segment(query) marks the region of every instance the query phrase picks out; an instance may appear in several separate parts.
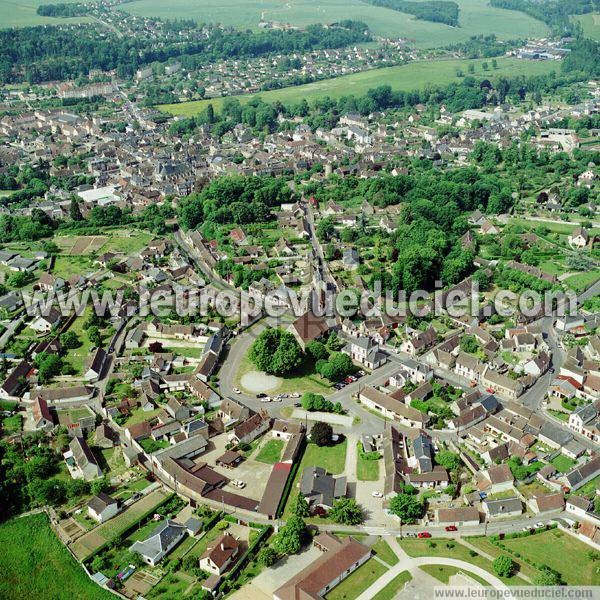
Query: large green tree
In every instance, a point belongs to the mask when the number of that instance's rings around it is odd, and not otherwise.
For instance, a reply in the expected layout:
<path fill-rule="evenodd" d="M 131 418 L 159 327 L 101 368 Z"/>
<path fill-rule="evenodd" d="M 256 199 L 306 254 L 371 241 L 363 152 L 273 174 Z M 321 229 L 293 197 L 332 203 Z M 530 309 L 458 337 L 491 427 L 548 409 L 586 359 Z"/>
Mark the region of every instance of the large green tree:
<path fill-rule="evenodd" d="M 300 366 L 303 356 L 302 351 L 298 343 L 292 334 L 277 328 L 268 328 L 263 331 L 254 342 L 250 348 L 249 357 L 252 362 L 262 371 L 275 375 L 285 375 L 289 373 Z"/>
<path fill-rule="evenodd" d="M 414 523 L 424 515 L 424 506 L 422 502 L 418 500 L 415 495 L 400 493 L 395 496 L 390 502 L 390 510 L 405 523 Z"/>

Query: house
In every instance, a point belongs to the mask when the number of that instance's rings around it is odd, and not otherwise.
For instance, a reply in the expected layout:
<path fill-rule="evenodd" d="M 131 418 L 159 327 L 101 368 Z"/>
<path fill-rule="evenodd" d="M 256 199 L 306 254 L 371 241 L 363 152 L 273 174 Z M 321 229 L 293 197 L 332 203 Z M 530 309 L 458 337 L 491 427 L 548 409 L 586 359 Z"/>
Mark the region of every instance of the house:
<path fill-rule="evenodd" d="M 206 550 L 199 559 L 199 565 L 201 569 L 216 575 L 221 575 L 236 561 L 240 554 L 241 548 L 241 544 L 236 538 L 229 534 L 225 534 L 209 544 Z"/>
<path fill-rule="evenodd" d="M 570 429 L 596 442 L 600 442 L 600 400 L 596 400 L 595 402 L 581 406 L 569 415 L 568 425 Z"/>
<path fill-rule="evenodd" d="M 88 503 L 88 515 L 97 522 L 102 523 L 116 515 L 119 511 L 119 502 L 104 492 L 101 492 L 92 498 Z"/>
<path fill-rule="evenodd" d="M 586 229 L 579 227 L 574 230 L 568 237 L 568 241 L 570 245 L 579 248 L 583 248 L 588 245 L 589 241 L 589 235 Z"/>
<path fill-rule="evenodd" d="M 523 391 L 523 385 L 518 381 L 494 371 L 488 367 L 486 367 L 481 378 L 481 383 L 485 386 L 504 398 L 511 400 L 515 400 Z"/>
<path fill-rule="evenodd" d="M 387 359 L 387 355 L 381 351 L 378 344 L 372 338 L 364 336 L 360 336 L 353 340 L 343 349 L 344 353 L 348 354 L 354 362 L 359 363 L 369 369 L 374 370 L 386 363 Z"/>
<path fill-rule="evenodd" d="M 304 351 L 308 342 L 322 338 L 329 330 L 329 326 L 324 318 L 316 316 L 313 312 L 309 310 L 293 322 L 288 329 L 294 336 Z"/>
<path fill-rule="evenodd" d="M 219 405 L 221 401 L 220 397 L 209 385 L 197 378 L 191 378 L 187 383 L 189 390 L 195 397 L 208 403 L 209 407 L 213 408 Z"/>
<path fill-rule="evenodd" d="M 192 415 L 191 410 L 189 406 L 181 401 L 174 397 L 171 397 L 165 406 L 166 411 L 174 420 L 179 421 L 183 421 L 187 419 Z"/>
<path fill-rule="evenodd" d="M 422 430 L 417 437 L 413 441 L 413 457 L 420 473 L 427 473 L 433 471 L 433 446 L 431 438 Z"/>
<path fill-rule="evenodd" d="M 86 480 L 90 480 L 102 477 L 103 473 L 98 463 L 89 446 L 83 437 L 76 436 L 69 444 L 69 451 L 65 453 L 65 457 L 67 464 L 70 468 L 71 475 L 75 478 L 82 478 Z"/>
<path fill-rule="evenodd" d="M 480 517 L 478 509 L 476 507 L 469 506 L 465 507 L 451 508 L 441 508 L 436 510 L 436 521 L 439 526 L 475 526 L 479 524 Z"/>
<path fill-rule="evenodd" d="M 521 500 L 516 497 L 511 498 L 493 500 L 485 499 L 482 504 L 484 511 L 488 519 L 492 520 L 521 515 L 523 511 L 523 506 Z"/>
<path fill-rule="evenodd" d="M 248 407 L 228 398 L 224 398 L 217 412 L 216 416 L 221 419 L 225 427 L 230 427 L 249 418 L 250 414 L 250 410 Z"/>
<path fill-rule="evenodd" d="M 386 394 L 370 386 L 364 386 L 359 393 L 359 401 L 369 408 L 377 411 L 391 419 L 395 419 L 408 426 L 422 428 L 426 426 L 430 419 L 427 415 L 417 410 L 394 398 L 390 394 Z"/>
<path fill-rule="evenodd" d="M 27 377 L 32 369 L 31 365 L 25 361 L 21 361 L 8 376 L 0 388 L 0 398 L 6 400 L 15 400 L 19 399 L 19 394 L 23 391 L 27 384 Z"/>
<path fill-rule="evenodd" d="M 561 491 L 556 493 L 539 495 L 535 495 L 529 503 L 529 504 L 536 514 L 542 515 L 548 513 L 563 511 L 565 507 L 565 500 Z"/>
<path fill-rule="evenodd" d="M 243 456 L 236 451 L 232 450 L 226 450 L 224 454 L 215 459 L 215 464 L 228 469 L 232 469 L 239 465 L 243 460 Z"/>
<path fill-rule="evenodd" d="M 371 549 L 349 536 L 341 539 L 332 534 L 322 533 L 314 538 L 313 544 L 324 553 L 307 567 L 302 570 L 273 592 L 273 600 L 296 600 L 300 599 L 320 600 L 337 585 L 368 560 L 371 555 Z"/>
<path fill-rule="evenodd" d="M 434 328 L 430 326 L 426 331 L 418 333 L 408 340 L 402 343 L 401 350 L 414 356 L 424 351 L 430 347 L 436 342 L 437 336 Z"/>
<path fill-rule="evenodd" d="M 155 566 L 188 534 L 185 526 L 170 520 L 166 518 L 152 533 L 149 537 L 142 541 L 136 541 L 128 550 L 139 553 L 144 561 L 151 566 Z"/>
<path fill-rule="evenodd" d="M 566 499 L 566 503 L 565 507 L 567 511 L 573 513 L 579 517 L 585 517 L 590 509 L 592 505 L 591 501 L 587 498 L 581 496 L 571 495 Z"/>
<path fill-rule="evenodd" d="M 499 465 L 494 465 L 489 467 L 487 471 L 487 477 L 491 483 L 491 489 L 493 493 L 508 491 L 513 489 L 514 478 L 510 469 L 507 464 L 501 464 Z"/>
<path fill-rule="evenodd" d="M 307 467 L 303 471 L 300 485 L 300 491 L 307 501 L 313 511 L 317 506 L 329 511 L 333 506 L 334 500 L 345 496 L 347 492 L 347 482 L 344 476 L 335 478 L 327 473 L 325 469 L 317 466 Z"/>
<path fill-rule="evenodd" d="M 47 333 L 60 324 L 61 318 L 60 312 L 53 308 L 48 311 L 48 314 L 37 317 L 30 325 L 30 328 L 39 333 Z"/>
<path fill-rule="evenodd" d="M 95 445 L 101 448 L 107 449 L 112 448 L 116 445 L 118 445 L 120 440 L 119 434 L 107 423 L 103 422 L 95 429 Z"/>
<path fill-rule="evenodd" d="M 236 444 L 240 444 L 243 443 L 248 444 L 264 433 L 270 427 L 270 419 L 266 418 L 256 412 L 254 415 L 234 427 L 233 432 L 229 435 L 229 440 Z"/>
<path fill-rule="evenodd" d="M 45 430 L 47 431 L 53 428 L 54 424 L 51 412 L 45 399 L 41 397 L 36 397 L 33 402 L 32 408 L 33 424 L 34 429 L 39 430 Z"/>
<path fill-rule="evenodd" d="M 88 381 L 94 381 L 98 380 L 102 372 L 108 356 L 106 352 L 103 348 L 99 347 L 93 350 L 92 357 L 90 361 L 88 369 L 83 377 Z"/>
<path fill-rule="evenodd" d="M 577 467 L 571 471 L 564 475 L 564 479 L 571 492 L 575 491 L 600 474 L 600 455 L 598 455 L 581 466 Z"/>

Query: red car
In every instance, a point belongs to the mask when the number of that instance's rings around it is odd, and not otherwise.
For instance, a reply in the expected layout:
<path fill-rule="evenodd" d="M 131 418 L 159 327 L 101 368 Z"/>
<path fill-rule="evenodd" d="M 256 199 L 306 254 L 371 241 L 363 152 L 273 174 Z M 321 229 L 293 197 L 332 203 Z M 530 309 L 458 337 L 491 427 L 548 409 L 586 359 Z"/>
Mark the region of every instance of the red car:
<path fill-rule="evenodd" d="M 432 537 L 431 533 L 427 532 L 419 532 L 417 536 L 419 538 L 430 538 Z"/>
<path fill-rule="evenodd" d="M 445 529 L 446 532 L 455 532 L 457 531 L 457 527 L 453 525 L 449 525 L 451 526 L 446 526 Z"/>

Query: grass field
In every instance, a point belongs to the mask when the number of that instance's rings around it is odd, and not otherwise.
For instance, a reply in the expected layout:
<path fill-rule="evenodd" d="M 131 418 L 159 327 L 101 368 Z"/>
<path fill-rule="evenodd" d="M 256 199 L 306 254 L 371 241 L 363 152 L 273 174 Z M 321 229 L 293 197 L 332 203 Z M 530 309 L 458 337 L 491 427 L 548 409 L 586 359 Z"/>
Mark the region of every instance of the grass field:
<path fill-rule="evenodd" d="M 379 477 L 379 460 L 367 460 L 361 456 L 359 451 L 357 459 L 357 476 L 358 480 L 365 481 L 377 481 Z"/>
<path fill-rule="evenodd" d="M 351 18 L 365 22 L 376 35 L 407 39 L 421 47 L 443 46 L 465 40 L 477 33 L 494 33 L 501 39 L 511 39 L 534 36 L 540 37 L 548 32 L 544 24 L 519 12 L 492 8 L 486 0 L 456 0 L 460 8 L 460 27 L 452 27 L 442 24 L 419 20 L 410 15 L 389 9 L 372 6 L 358 0 L 171 0 L 167 4 L 154 0 L 139 0 L 122 5 L 121 9 L 135 15 L 171 18 L 190 18 L 200 22 L 222 23 L 226 25 L 256 29 L 261 17 L 266 20 L 288 23 L 298 26 L 304 26 L 314 23 L 330 23 L 338 20 Z"/>
<path fill-rule="evenodd" d="M 576 462 L 570 458 L 562 454 L 560 454 L 551 461 L 553 465 L 559 472 L 563 473 L 567 473 L 573 469 Z"/>
<path fill-rule="evenodd" d="M 555 529 L 543 533 L 521 538 L 506 540 L 503 543 L 506 547 L 539 564 L 545 564 L 560 572 L 568 585 L 600 585 L 600 570 L 597 564 L 588 557 L 589 547 L 573 537 L 562 531 Z"/>
<path fill-rule="evenodd" d="M 445 584 L 448 584 L 450 577 L 459 573 L 463 573 L 484 586 L 490 586 L 487 582 L 473 573 L 467 572 L 462 569 L 456 567 L 445 565 L 425 565 L 418 568 Z"/>
<path fill-rule="evenodd" d="M 357 569 L 325 596 L 326 600 L 352 600 L 358 597 L 386 572 L 386 568 L 382 564 L 371 558 Z"/>
<path fill-rule="evenodd" d="M 295 86 L 256 94 L 248 94 L 236 97 L 243 103 L 258 96 L 267 102 L 297 103 L 304 97 L 309 101 L 325 96 L 336 98 L 349 94 L 360 95 L 364 94 L 370 89 L 386 84 L 397 90 L 410 91 L 421 89 L 433 84 L 443 86 L 460 80 L 456 75 L 456 70 L 461 69 L 466 75 L 469 63 L 475 64 L 475 76 L 493 80 L 500 76 L 535 75 L 548 73 L 557 69 L 557 65 L 550 61 L 542 62 L 525 61 L 514 58 L 501 57 L 497 59 L 499 69 L 484 71 L 481 65 L 484 61 L 466 59 L 418 61 L 399 66 L 376 69 L 299 86 Z M 210 103 L 218 111 L 222 106 L 224 98 L 213 99 L 174 104 L 159 105 L 159 109 L 174 115 L 191 116 L 199 113 Z"/>
<path fill-rule="evenodd" d="M 109 600 L 115 597 L 91 581 L 56 537 L 49 524 L 45 514 L 38 514 L 19 519 L 15 519 L 0 525 L 0 544 L 2 548 L 0 555 L 0 597 L 6 600 L 33 598 L 86 598 L 86 600 Z"/>
<path fill-rule="evenodd" d="M 397 555 L 393 551 L 385 539 L 381 538 L 371 547 L 377 557 L 382 560 L 389 565 L 392 566 L 398 563 L 399 560 Z"/>
<path fill-rule="evenodd" d="M 411 574 L 407 571 L 403 571 L 395 577 L 381 590 L 373 597 L 373 600 L 393 600 L 401 589 L 403 589 L 406 583 L 412 580 Z"/>
<path fill-rule="evenodd" d="M 573 17 L 573 18 L 581 23 L 583 28 L 584 36 L 588 37 L 595 40 L 600 41 L 600 13 L 589 13 L 591 14 L 580 15 Z"/>
<path fill-rule="evenodd" d="M 257 461 L 269 464 L 274 464 L 280 460 L 282 449 L 283 451 L 284 444 L 283 440 L 275 439 L 270 439 L 261 448 L 255 458 Z"/>
<path fill-rule="evenodd" d="M 36 11 L 39 5 L 48 4 L 48 0 L 3 0 L 0 3 L 0 28 L 21 27 L 44 25 L 69 24 L 85 22 L 89 22 L 91 20 L 86 17 L 62 18 L 44 17 L 37 15 Z M 65 3 L 78 2 L 85 2 L 86 0 L 60 0 Z"/>

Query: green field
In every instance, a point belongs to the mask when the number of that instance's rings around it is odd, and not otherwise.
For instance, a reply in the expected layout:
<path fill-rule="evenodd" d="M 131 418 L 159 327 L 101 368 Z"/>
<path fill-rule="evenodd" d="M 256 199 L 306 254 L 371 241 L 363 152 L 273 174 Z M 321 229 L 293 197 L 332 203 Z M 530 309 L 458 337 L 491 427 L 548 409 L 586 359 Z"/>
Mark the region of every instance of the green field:
<path fill-rule="evenodd" d="M 63 18 L 44 17 L 37 15 L 36 11 L 38 6 L 51 3 L 47 0 L 3 0 L 0 3 L 0 28 L 18 27 L 22 27 L 42 25 L 69 24 L 85 22 L 89 22 L 91 20 L 85 17 Z M 85 3 L 86 0 L 61 0 L 61 3 L 81 2 Z"/>
<path fill-rule="evenodd" d="M 585 36 L 595 40 L 600 41 L 600 13 L 591 13 L 589 14 L 581 15 L 573 17 L 574 19 L 578 21 L 582 24 L 583 30 Z"/>
<path fill-rule="evenodd" d="M 456 75 L 456 70 L 461 69 L 466 75 L 469 63 L 475 63 L 475 77 L 495 79 L 500 76 L 537 75 L 557 70 L 557 65 L 550 61 L 540 62 L 527 61 L 503 57 L 497 59 L 499 69 L 486 71 L 481 66 L 484 61 L 463 59 L 446 60 L 417 61 L 404 65 L 372 70 L 304 85 L 291 87 L 255 94 L 248 94 L 237 97 L 242 103 L 258 96 L 267 102 L 297 103 L 304 97 L 309 101 L 325 96 L 336 98 L 350 94 L 363 95 L 370 89 L 386 84 L 397 90 L 410 91 L 422 89 L 429 85 L 446 85 L 460 80 Z M 221 108 L 224 98 L 211 99 L 175 104 L 161 105 L 157 108 L 175 115 L 191 116 L 200 113 L 210 103 L 217 111 Z"/>
<path fill-rule="evenodd" d="M 269 440 L 263 445 L 255 458 L 257 461 L 269 464 L 276 464 L 280 459 L 284 444 L 284 440 L 274 439 Z"/>
<path fill-rule="evenodd" d="M 0 544 L 2 548 L 0 555 L 0 597 L 6 600 L 32 598 L 52 598 L 56 599 L 71 598 L 86 598 L 86 600 L 108 600 L 115 597 L 110 593 L 104 590 L 91 581 L 57 538 L 51 528 L 45 513 L 8 521 L 0 526 Z"/>
<path fill-rule="evenodd" d="M 373 597 L 373 600 L 393 600 L 401 589 L 403 589 L 407 582 L 412 580 L 411 574 L 407 571 L 403 571 L 398 575 Z"/>
<path fill-rule="evenodd" d="M 555 529 L 528 537 L 505 540 L 501 543 L 513 551 L 519 552 L 522 557 L 534 561 L 539 564 L 544 564 L 560 572 L 568 585 L 600 585 L 600 571 L 597 565 L 588 555 L 589 547 L 572 536 L 562 531 Z"/>
<path fill-rule="evenodd" d="M 325 596 L 326 600 L 352 600 L 358 597 L 386 572 L 386 567 L 372 558 L 353 572 L 330 592 Z"/>
<path fill-rule="evenodd" d="M 303 26 L 314 23 L 328 23 L 349 18 L 365 22 L 376 35 L 398 38 L 402 37 L 422 47 L 442 46 L 466 40 L 473 34 L 495 34 L 501 39 L 509 39 L 544 36 L 548 31 L 544 24 L 519 12 L 492 8 L 486 0 L 456 0 L 460 8 L 460 27 L 452 27 L 442 24 L 419 20 L 410 15 L 389 9 L 372 6 L 359 0 L 173 0 L 166 3 L 155 0 L 138 0 L 119 7 L 133 15 L 192 19 L 204 23 L 222 23 L 226 25 L 247 28 L 256 28 L 261 19 Z"/>

